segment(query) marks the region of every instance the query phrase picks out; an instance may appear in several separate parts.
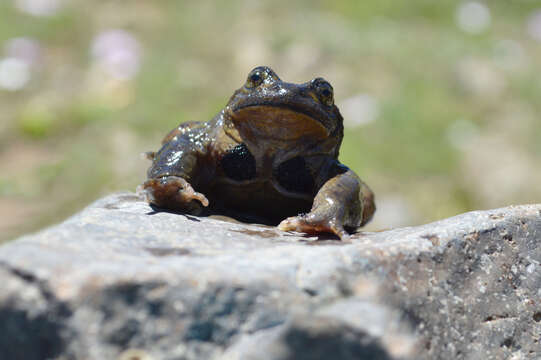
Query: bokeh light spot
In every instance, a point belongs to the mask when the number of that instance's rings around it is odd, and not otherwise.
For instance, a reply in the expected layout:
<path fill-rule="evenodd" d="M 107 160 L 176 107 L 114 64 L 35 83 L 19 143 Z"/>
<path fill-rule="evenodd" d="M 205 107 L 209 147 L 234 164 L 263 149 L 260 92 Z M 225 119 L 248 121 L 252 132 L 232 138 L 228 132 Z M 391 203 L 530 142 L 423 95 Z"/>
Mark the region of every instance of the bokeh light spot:
<path fill-rule="evenodd" d="M 378 100 L 368 94 L 359 94 L 346 99 L 339 104 L 340 110 L 344 118 L 344 122 L 345 126 L 354 128 L 368 124 L 376 120 L 380 112 Z"/>
<path fill-rule="evenodd" d="M 21 89 L 25 87 L 28 83 L 30 79 L 30 70 L 28 64 L 25 62 L 15 58 L 5 58 L 0 61 L 0 88 L 5 90 L 12 91 L 16 91 Z"/>
<path fill-rule="evenodd" d="M 462 3 L 457 9 L 456 14 L 456 21 L 459 28 L 467 33 L 478 34 L 484 32 L 490 27 L 491 21 L 491 16 L 490 11 L 486 5 L 480 2 L 472 1 Z"/>
<path fill-rule="evenodd" d="M 51 16 L 57 13 L 61 6 L 60 0 L 16 0 L 15 3 L 16 7 L 21 11 L 34 16 Z"/>
<path fill-rule="evenodd" d="M 538 41 L 541 41 L 541 10 L 536 10 L 530 17 L 527 23 L 527 31 L 530 36 L 534 39 Z"/>

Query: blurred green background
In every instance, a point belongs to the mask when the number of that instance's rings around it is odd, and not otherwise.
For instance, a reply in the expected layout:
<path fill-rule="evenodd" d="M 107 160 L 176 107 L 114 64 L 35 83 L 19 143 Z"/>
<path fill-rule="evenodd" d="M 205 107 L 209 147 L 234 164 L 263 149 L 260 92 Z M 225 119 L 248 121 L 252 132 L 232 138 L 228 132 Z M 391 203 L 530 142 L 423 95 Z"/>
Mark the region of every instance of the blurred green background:
<path fill-rule="evenodd" d="M 424 223 L 470 210 L 541 201 L 541 73 L 541 4 L 538 0 L 466 1 L 431 0 L 319 1 L 207 1 L 4 0 L 0 2 L 0 242 L 64 219 L 102 195 L 119 190 L 132 190 L 144 180 L 148 161 L 141 158 L 140 153 L 158 148 L 160 139 L 181 121 L 208 120 L 223 107 L 234 90 L 242 85 L 248 72 L 257 65 L 269 65 L 286 81 L 303 82 L 322 75 L 334 85 L 336 101 L 345 117 L 346 132 L 340 159 L 360 174 L 376 193 L 379 210 L 369 230 Z"/>

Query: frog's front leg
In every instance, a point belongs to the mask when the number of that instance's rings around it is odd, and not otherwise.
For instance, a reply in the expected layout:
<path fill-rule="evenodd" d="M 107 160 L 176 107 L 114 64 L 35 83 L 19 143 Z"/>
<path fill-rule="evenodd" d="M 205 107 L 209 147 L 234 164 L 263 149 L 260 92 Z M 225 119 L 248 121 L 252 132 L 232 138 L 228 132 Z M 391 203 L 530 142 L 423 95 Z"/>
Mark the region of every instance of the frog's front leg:
<path fill-rule="evenodd" d="M 346 229 L 356 229 L 358 226 L 366 224 L 372 217 L 375 211 L 374 196 L 372 191 L 359 178 L 354 172 L 340 164 L 336 175 L 329 178 L 319 190 L 314 199 L 311 211 L 307 214 L 302 214 L 298 216 L 288 218 L 281 222 L 278 227 L 284 231 L 296 231 L 314 234 L 328 232 L 334 233 L 342 239 L 347 239 L 349 235 Z"/>
<path fill-rule="evenodd" d="M 203 136 L 199 136 L 204 129 L 202 125 L 191 123 L 180 127 L 174 136 L 168 136 L 161 149 L 151 157 L 153 162 L 147 173 L 149 179 L 138 187 L 138 192 L 144 196 L 149 203 L 162 208 L 186 212 L 192 214 L 199 214 L 203 207 L 209 206 L 209 202 L 205 195 L 195 190 L 204 185 L 205 180 L 210 177 L 202 175 L 208 173 L 209 169 L 206 159 L 208 148 L 208 142 L 202 141 Z"/>

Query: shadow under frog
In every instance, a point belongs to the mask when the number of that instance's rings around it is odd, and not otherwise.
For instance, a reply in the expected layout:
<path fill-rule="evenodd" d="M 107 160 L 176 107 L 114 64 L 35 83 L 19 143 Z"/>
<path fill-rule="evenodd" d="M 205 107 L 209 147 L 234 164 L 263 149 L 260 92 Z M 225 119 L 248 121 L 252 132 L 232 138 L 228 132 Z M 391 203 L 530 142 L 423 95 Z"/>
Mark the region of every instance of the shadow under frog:
<path fill-rule="evenodd" d="M 271 68 L 260 66 L 250 72 L 244 85 L 234 92 L 225 108 L 210 121 L 182 123 L 163 139 L 161 150 L 146 154 L 153 162 L 147 173 L 148 179 L 138 188 L 150 204 L 160 209 L 195 215 L 224 214 L 245 222 L 254 222 L 277 226 L 280 230 L 303 232 L 309 234 L 333 233 L 343 239 L 349 237 L 348 233 L 367 223 L 375 213 L 374 194 L 356 174 L 337 160 L 343 136 L 343 118 L 334 103 L 332 86 L 321 77 L 302 84 L 284 83 Z"/>

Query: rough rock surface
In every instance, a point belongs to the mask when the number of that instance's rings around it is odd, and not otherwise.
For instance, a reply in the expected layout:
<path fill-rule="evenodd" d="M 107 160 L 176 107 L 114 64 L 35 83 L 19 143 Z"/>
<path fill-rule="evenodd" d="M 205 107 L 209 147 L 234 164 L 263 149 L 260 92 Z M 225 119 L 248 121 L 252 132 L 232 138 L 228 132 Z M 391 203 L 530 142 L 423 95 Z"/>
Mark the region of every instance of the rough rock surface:
<path fill-rule="evenodd" d="M 541 204 L 468 213 L 423 226 L 372 233 L 358 233 L 348 242 L 283 233 L 272 227 L 227 222 L 216 218 L 198 218 L 154 210 L 131 193 L 108 196 L 59 225 L 0 247 L 0 359 L 283 359 L 541 359 Z"/>

